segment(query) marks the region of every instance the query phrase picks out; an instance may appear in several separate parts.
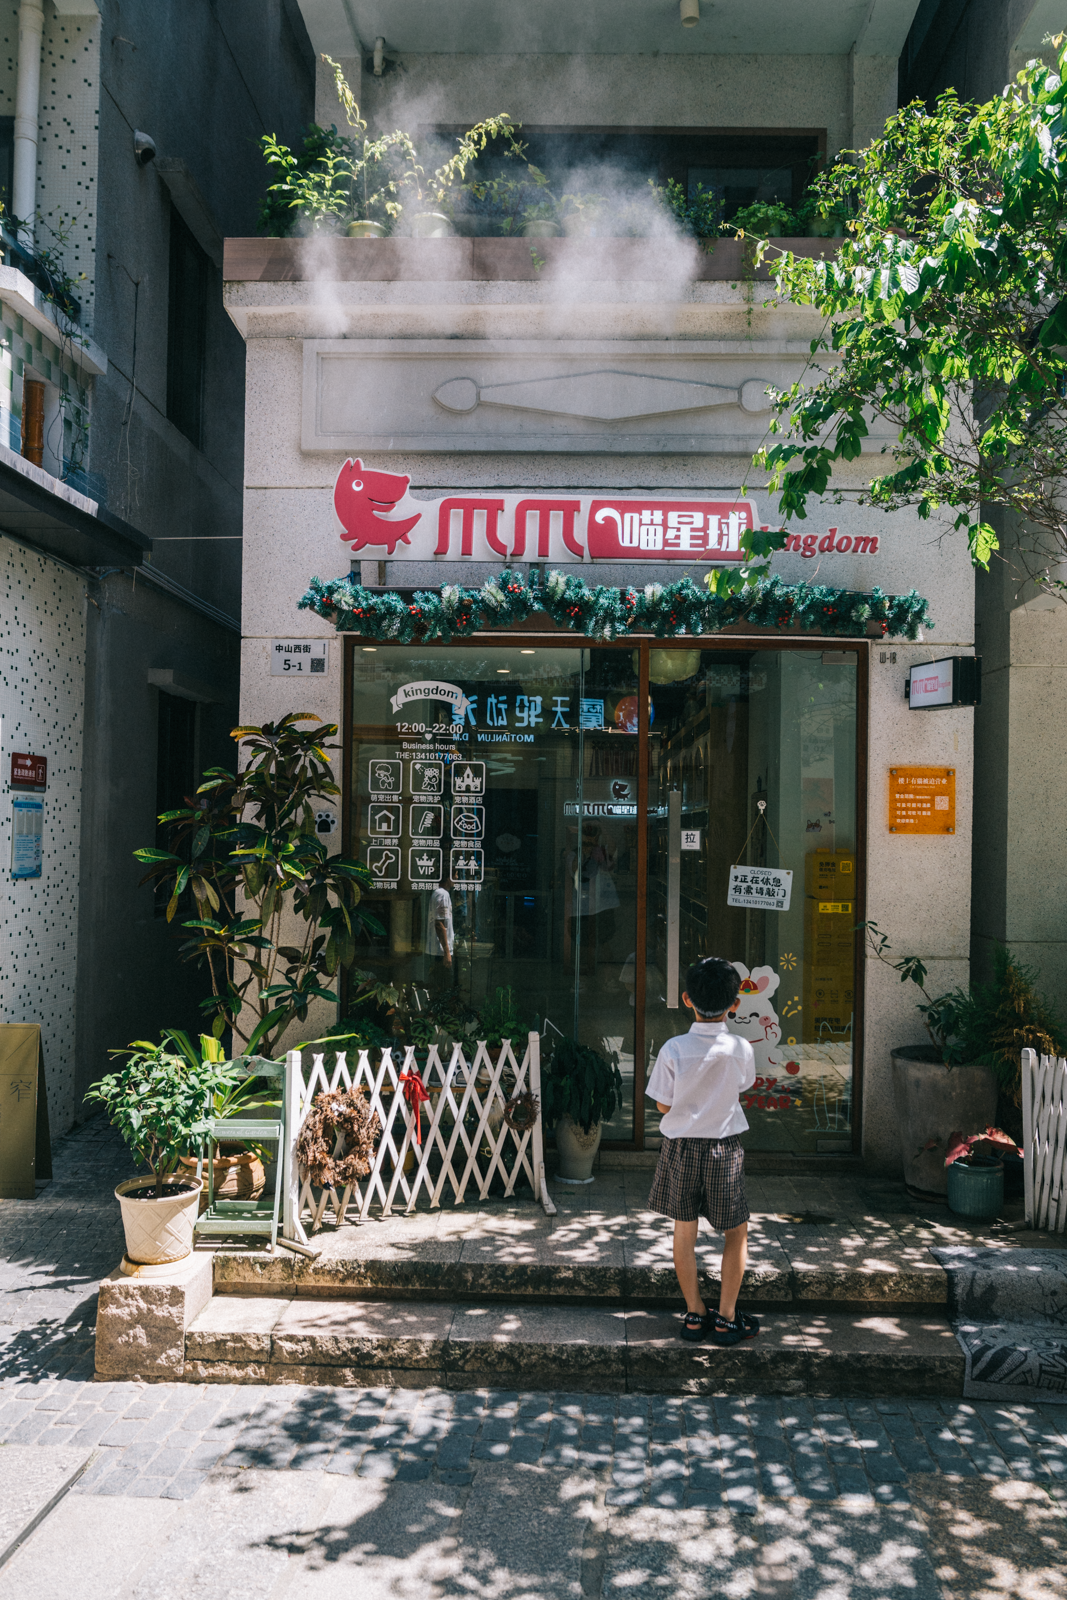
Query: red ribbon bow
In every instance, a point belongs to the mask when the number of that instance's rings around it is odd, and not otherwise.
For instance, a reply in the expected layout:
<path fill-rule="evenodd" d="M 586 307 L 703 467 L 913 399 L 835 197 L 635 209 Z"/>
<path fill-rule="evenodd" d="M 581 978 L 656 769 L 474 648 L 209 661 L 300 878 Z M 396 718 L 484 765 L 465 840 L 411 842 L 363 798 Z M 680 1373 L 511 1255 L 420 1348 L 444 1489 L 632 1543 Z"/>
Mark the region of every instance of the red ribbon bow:
<path fill-rule="evenodd" d="M 416 1143 L 421 1146 L 421 1103 L 429 1101 L 430 1096 L 418 1070 L 414 1069 L 410 1072 L 405 1071 L 400 1074 L 400 1081 L 403 1085 L 403 1094 L 408 1104 L 413 1110 Z"/>

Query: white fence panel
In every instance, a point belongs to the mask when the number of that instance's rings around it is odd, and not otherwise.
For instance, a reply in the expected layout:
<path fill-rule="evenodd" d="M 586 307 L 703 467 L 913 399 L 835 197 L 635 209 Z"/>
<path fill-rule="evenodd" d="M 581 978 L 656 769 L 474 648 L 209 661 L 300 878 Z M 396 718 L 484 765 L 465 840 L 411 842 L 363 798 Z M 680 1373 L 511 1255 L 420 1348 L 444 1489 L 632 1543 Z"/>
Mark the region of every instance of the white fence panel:
<path fill-rule="evenodd" d="M 458 1043 L 444 1064 L 436 1047 L 430 1047 L 426 1064 L 420 1071 L 414 1046 L 403 1047 L 403 1061 L 398 1067 L 391 1047 L 382 1050 L 376 1067 L 368 1050 L 359 1050 L 354 1067 L 342 1051 L 328 1073 L 322 1052 L 314 1055 L 309 1069 L 297 1050 L 286 1055 L 286 1084 L 290 1137 L 283 1180 L 286 1203 L 282 1236 L 304 1242 L 330 1212 L 338 1225 L 352 1209 L 361 1221 L 376 1202 L 384 1217 L 400 1206 L 409 1213 L 421 1194 L 436 1208 L 448 1188 L 456 1204 L 463 1203 L 471 1189 L 484 1201 L 494 1176 L 499 1173 L 509 1197 L 523 1175 L 548 1214 L 556 1212 L 545 1183 L 543 1135 L 540 1111 L 532 1128 L 519 1132 L 503 1119 L 506 1102 L 527 1091 L 541 1101 L 540 1038 L 532 1031 L 520 1062 L 507 1042 L 494 1062 L 484 1041 L 479 1042 L 469 1065 Z M 319 1092 L 362 1088 L 383 1129 L 369 1174 L 340 1191 L 328 1187 L 316 1192 L 296 1160 L 296 1145 L 305 1118 Z M 430 1097 L 414 1108 L 404 1095 L 404 1084 L 416 1073 Z M 344 1139 L 339 1135 L 334 1154 L 340 1154 Z M 405 1171 L 410 1156 L 414 1170 Z"/>
<path fill-rule="evenodd" d="M 1067 1059 L 1038 1055 L 1033 1049 L 1022 1050 L 1022 1088 L 1023 1092 L 1025 1209 L 1027 1223 L 1033 1228 L 1067 1232 L 1067 1074 Z"/>

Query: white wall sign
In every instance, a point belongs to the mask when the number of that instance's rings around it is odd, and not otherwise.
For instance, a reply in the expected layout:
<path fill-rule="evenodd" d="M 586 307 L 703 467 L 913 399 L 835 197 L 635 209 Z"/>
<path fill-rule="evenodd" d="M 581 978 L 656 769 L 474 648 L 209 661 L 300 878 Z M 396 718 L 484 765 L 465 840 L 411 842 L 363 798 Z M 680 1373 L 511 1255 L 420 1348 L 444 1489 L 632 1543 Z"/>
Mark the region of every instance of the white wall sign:
<path fill-rule="evenodd" d="M 954 696 L 953 658 L 948 658 L 930 663 L 923 663 L 911 667 L 909 677 L 909 703 L 911 709 L 952 705 Z"/>
<path fill-rule="evenodd" d="M 360 459 L 346 461 L 335 482 L 334 509 L 342 528 L 340 539 L 351 546 L 352 553 L 403 560 L 548 560 L 559 563 L 678 561 L 688 565 L 733 563 L 744 559 L 739 540 L 746 530 L 764 526 L 756 503 L 734 491 L 710 490 L 700 498 L 667 498 L 631 491 L 598 495 L 526 494 L 462 491 L 426 501 L 409 495 L 409 475 L 365 469 Z M 850 537 L 834 526 L 827 531 L 804 531 L 791 535 L 787 548 L 806 556 L 841 554 L 878 555 L 878 536 Z M 452 699 L 462 717 L 455 686 L 421 682 L 403 686 L 393 700 L 393 711 L 412 698 Z"/>
<path fill-rule="evenodd" d="M 324 639 L 274 639 L 270 647 L 270 676 L 323 675 L 328 671 L 329 641 Z"/>
<path fill-rule="evenodd" d="M 35 796 L 20 794 L 12 797 L 11 875 L 16 879 L 42 877 L 43 843 L 43 799 Z"/>
<path fill-rule="evenodd" d="M 691 851 L 698 852 L 701 847 L 701 830 L 696 829 L 682 830 L 680 847 L 682 851 Z"/>
<path fill-rule="evenodd" d="M 785 911 L 789 910 L 793 874 L 791 870 L 763 868 L 746 866 L 733 866 L 730 870 L 727 906 L 758 910 Z"/>

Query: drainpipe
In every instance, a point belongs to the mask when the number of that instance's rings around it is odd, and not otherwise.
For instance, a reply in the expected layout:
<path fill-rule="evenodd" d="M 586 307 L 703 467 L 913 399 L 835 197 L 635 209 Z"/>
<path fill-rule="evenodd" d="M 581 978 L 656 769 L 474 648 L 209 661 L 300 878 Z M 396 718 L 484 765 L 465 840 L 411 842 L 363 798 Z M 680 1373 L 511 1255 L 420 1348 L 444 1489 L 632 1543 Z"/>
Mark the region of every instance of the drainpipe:
<path fill-rule="evenodd" d="M 14 129 L 12 212 L 22 225 L 19 239 L 28 249 L 33 247 L 36 201 L 37 157 L 42 37 L 45 17 L 40 0 L 20 0 L 19 17 L 17 82 Z"/>

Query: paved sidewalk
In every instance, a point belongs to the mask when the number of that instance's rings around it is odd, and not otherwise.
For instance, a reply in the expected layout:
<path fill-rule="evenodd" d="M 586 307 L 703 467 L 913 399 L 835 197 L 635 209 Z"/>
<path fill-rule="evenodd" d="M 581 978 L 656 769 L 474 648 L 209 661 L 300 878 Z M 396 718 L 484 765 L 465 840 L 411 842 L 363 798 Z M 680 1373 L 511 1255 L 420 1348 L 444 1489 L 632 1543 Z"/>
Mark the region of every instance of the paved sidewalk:
<path fill-rule="evenodd" d="M 1067 1408 L 961 1402 L 720 1398 L 695 1400 L 661 1396 L 337 1388 L 316 1386 L 102 1384 L 87 1382 L 78 1356 L 61 1375 L 59 1362 L 36 1376 L 0 1382 L 0 1444 L 81 1449 L 96 1456 L 74 1493 L 179 1499 L 194 1495 L 212 1470 L 313 1470 L 380 1481 L 467 1485 L 482 1462 L 586 1470 L 604 1482 L 607 1505 L 718 1508 L 754 1513 L 762 1497 L 826 1501 L 857 1495 L 866 1503 L 908 1504 L 914 1474 L 1027 1481 L 1067 1504 Z"/>
<path fill-rule="evenodd" d="M 56 1180 L 33 1202 L 0 1202 L 0 1471 L 24 1490 L 0 1536 L 0 1599 L 169 1600 L 177 1583 L 188 1594 L 285 1594 L 286 1600 L 397 1600 L 556 1600 L 606 1600 L 621 1593 L 670 1593 L 697 1600 L 726 1593 L 803 1600 L 838 1594 L 865 1600 L 958 1600 L 977 1592 L 1061 1596 L 1067 1560 L 1067 1407 L 988 1403 L 656 1396 L 271 1386 L 97 1384 L 92 1381 L 95 1286 L 121 1254 L 120 1224 L 111 1191 L 129 1164 L 110 1132 L 94 1122 L 56 1147 Z"/>

